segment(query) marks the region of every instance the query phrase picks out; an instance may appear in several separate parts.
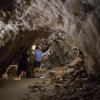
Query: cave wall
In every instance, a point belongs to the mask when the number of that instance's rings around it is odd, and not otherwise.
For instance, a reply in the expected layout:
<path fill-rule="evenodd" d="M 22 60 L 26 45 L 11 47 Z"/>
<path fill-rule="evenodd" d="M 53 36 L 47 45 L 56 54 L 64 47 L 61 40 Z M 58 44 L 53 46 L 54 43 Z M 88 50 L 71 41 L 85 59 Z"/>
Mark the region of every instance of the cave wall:
<path fill-rule="evenodd" d="M 31 32 L 35 30 L 38 30 L 42 28 L 45 29 L 46 26 L 48 28 L 47 33 L 46 31 L 47 34 L 50 29 L 52 34 L 52 30 L 58 32 L 58 33 L 62 32 L 71 36 L 76 43 L 77 45 L 84 54 L 84 57 L 86 65 L 86 70 L 88 74 L 99 74 L 100 72 L 100 60 L 99 62 L 100 56 L 100 34 L 99 36 L 100 28 L 99 30 L 100 24 L 100 1 L 98 0 L 28 0 L 14 0 L 14 3 L 9 3 L 11 4 L 9 6 L 5 6 L 6 12 L 3 7 L 4 6 L 1 6 L 0 11 L 1 14 L 0 19 L 0 47 L 3 48 L 5 47 L 6 48 L 9 42 L 11 41 L 10 46 L 9 44 L 8 48 L 16 42 L 14 41 L 19 41 L 17 37 L 18 34 L 20 39 L 21 35 L 21 31 L 26 34 L 26 37 L 29 36 L 29 32 L 25 33 L 26 29 L 27 30 Z M 40 32 L 39 31 L 38 37 L 39 37 L 42 38 L 45 37 L 44 33 L 42 36 L 39 34 L 43 34 Z M 2 0 L 0 2 L 0 4 L 5 5 L 9 5 Z M 13 12 L 7 9 L 10 7 L 13 8 Z M 6 49 L 5 48 L 5 52 L 9 52 L 10 51 Z M 4 60 L 9 58 L 9 55 L 7 58 L 5 56 Z M 33 41 L 37 38 L 37 37 L 35 37 L 34 37 Z M 2 67 L 3 62 L 1 59 L 2 64 L 1 65 Z M 9 0 L 10 2 L 12 1 L 13 2 L 13 0 Z M 18 48 L 20 43 L 18 43 Z M 2 56 L 0 57 L 2 60 Z M 10 17 L 7 16 L 10 15 Z M 4 51 L 3 53 L 1 52 L 3 55 Z M 28 44 L 31 44 L 32 42 L 31 43 Z"/>
<path fill-rule="evenodd" d="M 72 15 L 76 16 L 76 23 L 74 24 L 73 37 L 75 39 L 76 43 L 81 50 L 83 51 L 85 59 L 86 69 L 88 73 L 88 74 L 92 74 L 97 75 L 100 73 L 100 43 L 99 45 L 100 41 L 100 35 L 99 31 L 100 32 L 99 28 L 100 24 L 100 16 L 99 18 L 100 11 L 99 13 L 100 9 L 99 7 L 100 5 L 100 1 L 98 0 L 84 0 L 80 2 L 80 0 L 75 0 L 77 1 L 72 0 L 70 0 L 74 3 L 72 4 L 73 10 L 70 8 L 68 8 L 72 10 L 73 11 L 69 11 Z M 78 8 L 79 10 L 77 13 Z M 76 5 L 78 6 L 75 6 Z"/>

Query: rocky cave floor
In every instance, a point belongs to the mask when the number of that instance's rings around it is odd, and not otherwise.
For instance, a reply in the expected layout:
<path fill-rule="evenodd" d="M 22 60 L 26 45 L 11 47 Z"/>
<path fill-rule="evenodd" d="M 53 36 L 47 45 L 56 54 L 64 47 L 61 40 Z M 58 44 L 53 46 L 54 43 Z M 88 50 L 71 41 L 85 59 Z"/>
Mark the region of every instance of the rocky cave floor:
<path fill-rule="evenodd" d="M 32 94 L 37 93 L 39 93 L 40 97 L 40 100 L 100 100 L 100 78 L 98 77 L 88 76 L 85 71 L 84 67 L 84 63 L 83 62 L 80 58 L 76 58 L 71 64 L 63 66 L 64 67 L 58 67 L 53 69 L 49 71 L 48 75 L 46 75 L 46 77 L 41 79 L 41 82 L 38 82 L 34 85 L 29 86 L 30 92 L 23 100 L 33 100 L 32 95 Z"/>

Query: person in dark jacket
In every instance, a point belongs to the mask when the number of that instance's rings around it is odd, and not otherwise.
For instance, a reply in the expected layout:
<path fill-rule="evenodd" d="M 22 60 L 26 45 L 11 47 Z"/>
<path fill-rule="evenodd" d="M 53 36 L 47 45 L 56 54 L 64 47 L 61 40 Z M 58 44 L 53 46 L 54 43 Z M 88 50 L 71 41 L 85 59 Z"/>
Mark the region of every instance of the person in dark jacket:
<path fill-rule="evenodd" d="M 17 72 L 17 74 L 18 78 L 21 74 L 21 77 L 24 77 L 22 76 L 26 77 L 27 70 L 28 64 L 28 58 L 29 56 L 27 52 L 27 49 L 24 49 L 22 53 L 22 54 L 19 64 Z"/>

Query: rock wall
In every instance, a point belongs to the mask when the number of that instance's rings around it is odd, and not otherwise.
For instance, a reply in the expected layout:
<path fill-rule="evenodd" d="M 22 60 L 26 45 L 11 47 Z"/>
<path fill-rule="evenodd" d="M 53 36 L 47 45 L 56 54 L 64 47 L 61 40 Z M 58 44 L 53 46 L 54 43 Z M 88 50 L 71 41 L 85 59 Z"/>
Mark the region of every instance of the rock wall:
<path fill-rule="evenodd" d="M 80 49 L 83 51 L 85 59 L 86 67 L 86 71 L 87 69 L 88 74 L 99 74 L 100 70 L 100 63 L 99 59 L 100 51 L 99 53 L 100 46 L 99 41 L 100 43 L 99 34 L 100 30 L 99 29 L 100 21 L 99 23 L 100 18 L 99 16 L 100 12 L 99 14 L 99 9 L 100 1 L 98 0 L 86 0 L 88 1 L 84 0 L 83 1 L 78 0 L 74 1 L 74 0 L 69 1 L 74 3 L 71 3 L 72 6 L 70 6 L 71 8 L 69 8 L 69 9 L 71 13 L 74 17 L 76 20 L 76 21 L 73 26 L 74 27 L 73 34 L 73 38 L 78 41 L 76 41 Z M 71 9 L 72 7 L 74 9 Z M 79 8 L 79 12 L 78 10 Z M 75 6 L 76 5 L 78 6 Z"/>
<path fill-rule="evenodd" d="M 100 42 L 99 36 L 100 28 L 99 30 L 100 24 L 100 1 L 98 0 L 10 0 L 8 1 L 12 3 L 4 3 L 9 0 L 4 1 L 2 0 L 0 2 L 1 6 L 2 5 L 0 9 L 1 16 L 0 17 L 0 44 L 1 50 L 0 55 L 3 55 L 3 56 L 0 56 L 0 61 L 1 67 L 4 63 L 4 59 L 6 62 L 8 58 L 9 58 L 9 55 L 12 59 L 15 55 L 10 55 L 8 48 L 12 51 L 13 50 L 11 45 L 17 44 L 16 45 L 17 50 L 15 49 L 14 48 L 15 52 L 14 54 L 18 54 L 16 53 L 19 52 L 20 44 L 22 43 L 24 47 L 26 44 L 25 40 L 18 42 L 22 35 L 21 34 L 25 35 L 27 37 L 31 31 L 32 33 L 33 31 L 34 37 L 31 42 L 27 42 L 29 46 L 30 45 L 38 38 L 36 37 L 42 38 L 47 37 L 51 34 L 47 34 L 55 32 L 59 33 L 61 32 L 71 36 L 76 43 L 79 48 L 83 51 L 86 65 L 86 69 L 89 75 L 90 74 L 99 74 L 100 70 L 100 60 L 99 62 L 100 56 L 100 46 L 99 42 Z M 35 29 L 36 30 L 40 30 L 41 28 L 44 30 L 36 32 L 36 34 L 34 34 Z M 6 55 L 8 56 L 3 57 L 4 55 L 6 51 Z M 45 35 L 40 32 L 44 31 Z M 45 33 L 45 28 L 47 28 L 47 30 Z M 11 62 L 11 61 L 12 60 L 8 61 Z M 30 37 L 31 39 L 31 34 Z M 27 41 L 30 39 L 26 40 Z"/>

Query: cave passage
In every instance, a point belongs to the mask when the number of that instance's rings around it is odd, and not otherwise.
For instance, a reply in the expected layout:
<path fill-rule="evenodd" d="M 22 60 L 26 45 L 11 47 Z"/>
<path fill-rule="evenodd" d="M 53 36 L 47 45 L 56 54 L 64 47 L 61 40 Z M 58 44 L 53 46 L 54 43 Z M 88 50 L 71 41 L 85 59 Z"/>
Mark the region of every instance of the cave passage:
<path fill-rule="evenodd" d="M 0 0 L 0 100 L 9 100 L 7 99 L 14 100 L 100 100 L 100 0 Z M 38 57 L 43 58 L 40 62 L 34 64 L 35 58 L 36 57 L 35 47 L 41 50 L 43 52 L 39 52 Z M 40 65 L 38 68 L 34 68 L 35 64 Z M 20 69 L 20 65 L 24 70 Z M 33 74 L 36 73 L 36 76 Z"/>

